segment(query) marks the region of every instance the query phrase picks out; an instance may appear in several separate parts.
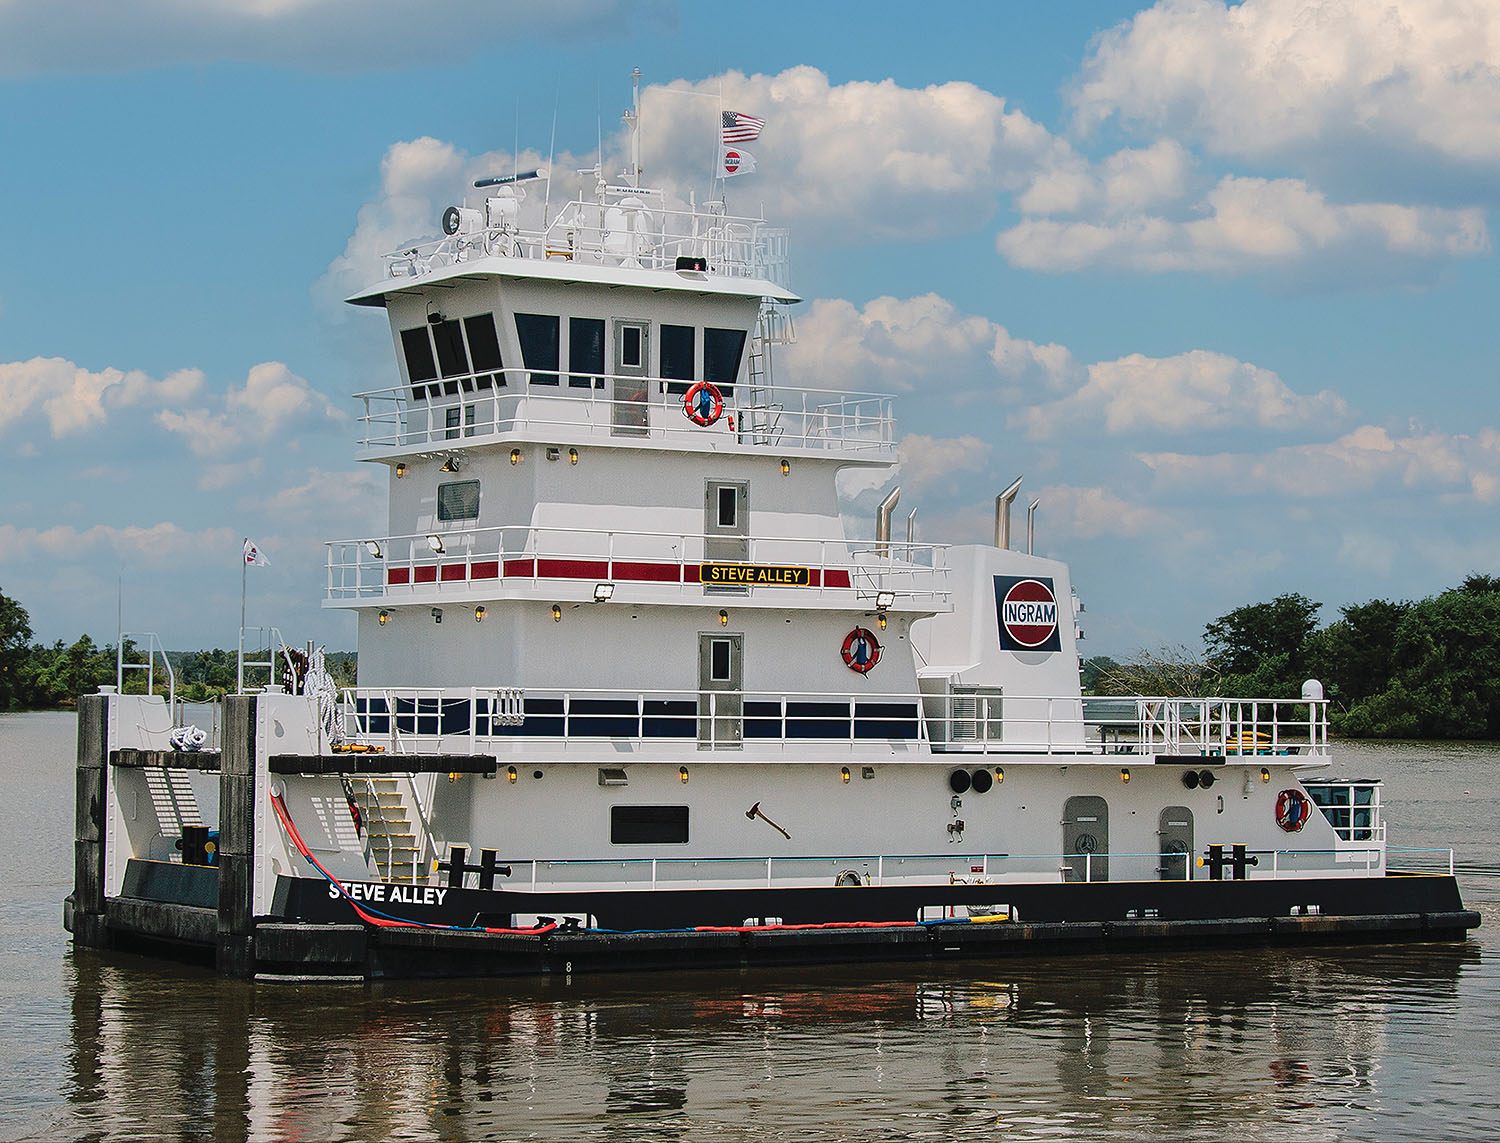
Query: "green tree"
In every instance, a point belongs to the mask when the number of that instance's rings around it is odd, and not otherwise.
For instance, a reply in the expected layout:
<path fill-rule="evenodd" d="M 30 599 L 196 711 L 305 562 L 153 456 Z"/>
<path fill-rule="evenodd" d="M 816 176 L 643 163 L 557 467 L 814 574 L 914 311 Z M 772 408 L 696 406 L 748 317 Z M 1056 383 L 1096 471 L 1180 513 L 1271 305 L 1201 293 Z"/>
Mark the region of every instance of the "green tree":
<path fill-rule="evenodd" d="M 1222 694 L 1247 697 L 1285 697 L 1298 694 L 1307 670 L 1306 657 L 1308 639 L 1317 628 L 1317 611 L 1322 605 L 1299 593 L 1286 593 L 1268 602 L 1242 606 L 1208 623 L 1203 630 L 1209 663 L 1224 675 Z"/>
<path fill-rule="evenodd" d="M 32 632 L 27 611 L 17 602 L 0 591 L 0 709 L 14 709 L 24 702 L 22 678 Z"/>
<path fill-rule="evenodd" d="M 1307 645 L 1306 666 L 1310 675 L 1322 681 L 1329 696 L 1346 708 L 1389 688 L 1395 671 L 1395 643 L 1401 622 L 1414 605 L 1408 601 L 1395 602 L 1376 599 L 1363 604 L 1348 605 L 1341 608 L 1342 618 L 1310 636 Z"/>

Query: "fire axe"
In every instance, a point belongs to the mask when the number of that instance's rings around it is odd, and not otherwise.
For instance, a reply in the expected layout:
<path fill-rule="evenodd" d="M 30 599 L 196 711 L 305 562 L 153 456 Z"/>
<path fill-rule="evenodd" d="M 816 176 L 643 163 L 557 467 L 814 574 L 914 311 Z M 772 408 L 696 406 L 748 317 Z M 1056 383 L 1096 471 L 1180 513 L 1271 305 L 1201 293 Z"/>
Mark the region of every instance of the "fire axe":
<path fill-rule="evenodd" d="M 759 818 L 776 830 L 787 840 L 792 840 L 789 832 L 764 814 L 760 808 L 760 803 L 758 800 L 744 815 L 751 820 Z"/>

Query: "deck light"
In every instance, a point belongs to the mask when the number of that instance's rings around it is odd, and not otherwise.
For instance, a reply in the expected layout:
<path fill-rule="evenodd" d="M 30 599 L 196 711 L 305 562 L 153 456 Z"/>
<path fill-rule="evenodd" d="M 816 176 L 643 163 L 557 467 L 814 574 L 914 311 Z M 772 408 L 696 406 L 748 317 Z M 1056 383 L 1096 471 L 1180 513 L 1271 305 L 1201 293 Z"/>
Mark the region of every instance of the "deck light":
<path fill-rule="evenodd" d="M 553 604 L 551 608 L 551 615 L 554 622 L 560 622 L 562 615 L 562 611 L 559 604 Z"/>
<path fill-rule="evenodd" d="M 784 477 L 789 475 L 791 466 L 789 460 L 783 457 L 780 461 L 780 469 L 781 473 Z"/>
<path fill-rule="evenodd" d="M 718 618 L 721 626 L 727 626 L 729 619 L 727 611 L 721 609 L 718 613 Z"/>
<path fill-rule="evenodd" d="M 876 609 L 883 610 L 890 608 L 894 603 L 895 599 L 895 595 L 894 591 L 879 591 L 876 597 Z"/>
<path fill-rule="evenodd" d="M 1260 775 L 1262 782 L 1267 783 L 1270 781 L 1271 775 L 1269 769 L 1263 766 L 1260 771 Z"/>
<path fill-rule="evenodd" d="M 847 766 L 841 767 L 840 775 L 843 783 L 848 784 L 851 779 L 851 774 L 850 770 Z"/>
<path fill-rule="evenodd" d="M 372 539 L 364 542 L 364 546 L 371 556 L 376 559 L 382 558 L 382 550 L 378 541 Z"/>
<path fill-rule="evenodd" d="M 486 616 L 487 612 L 484 606 L 481 605 L 475 608 L 475 621 L 482 623 Z"/>
<path fill-rule="evenodd" d="M 689 771 L 685 766 L 679 767 L 679 778 L 681 783 L 686 784 L 689 780 Z"/>
<path fill-rule="evenodd" d="M 388 623 L 390 616 L 389 612 L 386 610 L 381 610 L 378 615 L 378 621 L 379 625 L 384 626 Z"/>
<path fill-rule="evenodd" d="M 446 458 L 439 471 L 443 473 L 458 473 L 461 467 L 461 464 L 458 458 L 450 453 Z"/>
<path fill-rule="evenodd" d="M 888 619 L 886 613 L 882 611 L 877 614 L 876 619 L 879 629 L 883 631 L 887 629 Z"/>
<path fill-rule="evenodd" d="M 427 535 L 426 540 L 428 545 L 434 554 L 441 555 L 445 553 L 445 547 L 442 538 L 437 535 Z"/>
<path fill-rule="evenodd" d="M 435 607 L 431 609 L 431 614 L 435 624 L 441 624 L 442 621 L 443 613 L 441 608 Z"/>
<path fill-rule="evenodd" d="M 507 767 L 506 773 L 507 781 L 514 784 L 518 779 L 518 772 L 516 767 L 512 765 Z"/>
<path fill-rule="evenodd" d="M 1120 776 L 1122 783 L 1128 783 L 1130 779 L 1130 769 L 1121 767 Z"/>
<path fill-rule="evenodd" d="M 997 784 L 1003 782 L 1005 776 L 1003 767 L 997 767 L 994 772 L 995 776 L 995 781 Z"/>
<path fill-rule="evenodd" d="M 510 464 L 513 466 L 518 465 L 522 459 L 522 451 L 518 448 L 513 448 L 509 455 Z"/>
<path fill-rule="evenodd" d="M 579 459 L 579 454 L 576 448 L 570 448 L 568 451 L 569 461 L 570 465 L 577 466 Z"/>
<path fill-rule="evenodd" d="M 395 470 L 396 479 L 403 479 L 407 471 L 407 466 L 404 462 L 396 463 Z"/>
<path fill-rule="evenodd" d="M 593 601 L 596 603 L 605 602 L 611 599 L 615 589 L 615 584 L 612 582 L 601 582 L 595 585 L 593 596 Z"/>

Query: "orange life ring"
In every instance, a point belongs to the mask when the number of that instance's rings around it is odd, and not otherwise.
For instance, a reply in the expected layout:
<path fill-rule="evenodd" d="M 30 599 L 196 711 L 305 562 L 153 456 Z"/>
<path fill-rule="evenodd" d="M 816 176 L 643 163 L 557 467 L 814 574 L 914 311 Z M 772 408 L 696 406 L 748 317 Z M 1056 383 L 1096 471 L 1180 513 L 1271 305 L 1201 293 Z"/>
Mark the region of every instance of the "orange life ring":
<path fill-rule="evenodd" d="M 842 647 L 843 662 L 852 670 L 862 674 L 868 672 L 879 662 L 881 655 L 881 648 L 874 634 L 867 629 L 857 626 L 847 635 Z"/>
<path fill-rule="evenodd" d="M 701 426 L 707 427 L 717 422 L 724 410 L 724 402 L 721 392 L 712 382 L 698 381 L 691 386 L 684 396 L 684 411 L 688 419 Z"/>
<path fill-rule="evenodd" d="M 1278 826 L 1287 832 L 1297 832 L 1301 830 L 1311 815 L 1311 801 L 1298 789 L 1285 789 L 1278 794 L 1275 813 Z"/>

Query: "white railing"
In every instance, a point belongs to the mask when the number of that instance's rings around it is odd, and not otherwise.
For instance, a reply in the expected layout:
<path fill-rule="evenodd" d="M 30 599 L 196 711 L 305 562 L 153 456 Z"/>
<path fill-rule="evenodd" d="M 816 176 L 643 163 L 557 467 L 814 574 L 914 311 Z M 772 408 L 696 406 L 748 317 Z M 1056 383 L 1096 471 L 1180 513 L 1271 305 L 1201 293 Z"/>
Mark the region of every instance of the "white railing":
<path fill-rule="evenodd" d="M 809 584 L 784 590 L 844 596 L 851 588 L 862 601 L 888 590 L 905 599 L 947 601 L 947 545 L 890 544 L 890 555 L 878 555 L 871 549 L 851 549 L 845 540 L 758 537 L 745 540 L 746 556 L 727 562 L 710 557 L 711 544 L 726 538 L 701 534 L 515 525 L 327 542 L 327 598 L 333 600 L 405 599 L 419 594 L 434 597 L 481 589 L 503 592 L 506 587 L 565 579 L 643 584 L 670 587 L 684 593 L 701 591 L 700 565 L 708 561 L 806 568 Z"/>
<path fill-rule="evenodd" d="M 660 756 L 691 756 L 702 750 L 796 751 L 804 755 L 863 757 L 875 743 L 905 743 L 920 753 L 997 755 L 1037 753 L 1112 762 L 1162 753 L 1158 742 L 1128 739 L 1102 745 L 1086 736 L 1079 696 L 983 696 L 982 706 L 968 693 L 785 692 L 508 688 L 352 688 L 344 692 L 346 724 L 358 738 L 402 754 L 451 752 L 565 754 L 574 749 L 595 752 L 603 739 L 614 749 Z M 1326 754 L 1326 737 L 1318 727 L 1306 742 L 1281 741 L 1280 756 Z M 1205 767 L 1223 755 L 1223 743 L 1209 739 L 1203 756 Z"/>
<path fill-rule="evenodd" d="M 546 860 L 514 857 L 496 859 L 512 871 L 510 876 L 496 882 L 496 888 L 531 890 L 632 889 L 672 890 L 686 887 L 779 888 L 831 886 L 851 873 L 864 885 L 957 885 L 992 886 L 996 891 L 995 904 L 1004 904 L 1006 885 L 1073 882 L 1209 880 L 1208 870 L 1197 865 L 1197 856 L 1156 853 L 978 853 L 952 851 L 941 854 L 844 854 L 772 857 L 762 856 L 714 856 Z M 1371 846 L 1362 862 L 1350 863 L 1347 850 L 1251 850 L 1258 863 L 1244 871 L 1247 880 L 1281 880 L 1333 876 L 1373 877 L 1385 875 L 1384 852 Z M 1187 877 L 1163 876 L 1163 863 L 1172 857 L 1188 857 Z M 1233 877 L 1227 868 L 1222 879 Z"/>
<path fill-rule="evenodd" d="M 1222 754 L 1233 757 L 1304 752 L 1327 753 L 1327 700 L 1145 697 L 1136 699 L 1136 740 L 1142 753 L 1183 754 Z"/>
<path fill-rule="evenodd" d="M 772 391 L 746 385 L 724 386 L 724 413 L 712 426 L 699 426 L 686 416 L 682 390 L 693 382 L 659 377 L 575 374 L 515 367 L 359 392 L 354 396 L 363 403 L 359 444 L 366 450 L 425 450 L 537 435 L 559 440 L 653 440 L 695 445 L 732 443 L 778 449 L 854 452 L 885 458 L 895 454 L 895 435 L 892 399 L 888 395 L 778 386 Z"/>
<path fill-rule="evenodd" d="M 788 277 L 788 232 L 760 218 L 727 215 L 720 211 L 669 208 L 661 191 L 638 188 L 611 188 L 613 201 L 575 200 L 564 205 L 544 231 L 520 226 L 511 218 L 486 218 L 483 212 L 473 211 L 454 235 L 423 242 L 385 255 L 387 277 L 418 277 L 486 257 L 568 261 L 581 264 L 673 270 L 679 257 L 705 258 L 712 276 L 767 279 L 784 288 Z"/>

